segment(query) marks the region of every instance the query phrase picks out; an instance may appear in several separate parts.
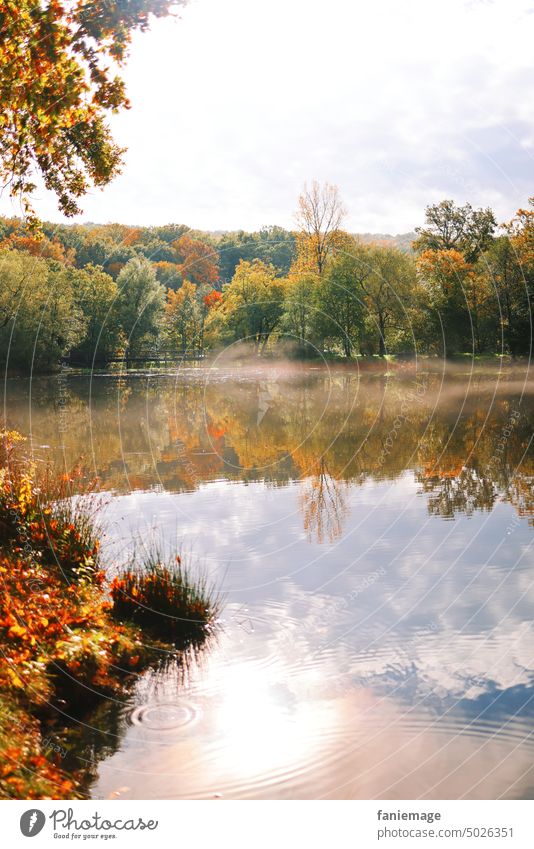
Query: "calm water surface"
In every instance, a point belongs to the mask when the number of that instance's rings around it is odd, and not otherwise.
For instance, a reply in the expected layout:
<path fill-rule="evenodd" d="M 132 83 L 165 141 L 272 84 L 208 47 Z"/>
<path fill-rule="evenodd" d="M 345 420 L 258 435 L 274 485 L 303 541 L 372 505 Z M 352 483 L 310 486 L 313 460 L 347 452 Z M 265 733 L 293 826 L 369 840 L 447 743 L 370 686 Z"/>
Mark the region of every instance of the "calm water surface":
<path fill-rule="evenodd" d="M 79 758 L 92 764 L 92 796 L 107 798 L 534 798 L 533 459 L 534 389 L 525 371 L 487 372 L 360 374 L 356 371 L 274 367 L 261 370 L 190 369 L 173 376 L 152 375 L 12 381 L 5 384 L 8 423 L 31 435 L 35 454 L 69 466 L 77 460 L 100 477 L 109 496 L 105 510 L 107 552 L 114 563 L 126 559 L 136 535 L 187 551 L 225 594 L 219 631 L 206 647 L 179 664 L 140 676 L 127 703 L 107 702 L 71 731 Z"/>

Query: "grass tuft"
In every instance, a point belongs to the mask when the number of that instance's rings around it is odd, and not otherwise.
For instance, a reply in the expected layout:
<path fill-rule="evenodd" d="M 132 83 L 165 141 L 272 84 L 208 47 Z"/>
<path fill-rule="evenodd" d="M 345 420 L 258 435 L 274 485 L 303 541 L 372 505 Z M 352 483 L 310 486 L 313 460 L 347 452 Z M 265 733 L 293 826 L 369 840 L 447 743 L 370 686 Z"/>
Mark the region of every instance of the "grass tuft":
<path fill-rule="evenodd" d="M 165 640 L 171 639 L 175 641 L 190 638 L 207 630 L 213 625 L 220 611 L 221 600 L 204 575 L 194 577 L 179 557 L 162 556 L 157 548 L 133 557 L 131 563 L 116 576 L 111 585 L 111 594 L 113 601 L 113 614 L 120 620 L 132 621 Z"/>

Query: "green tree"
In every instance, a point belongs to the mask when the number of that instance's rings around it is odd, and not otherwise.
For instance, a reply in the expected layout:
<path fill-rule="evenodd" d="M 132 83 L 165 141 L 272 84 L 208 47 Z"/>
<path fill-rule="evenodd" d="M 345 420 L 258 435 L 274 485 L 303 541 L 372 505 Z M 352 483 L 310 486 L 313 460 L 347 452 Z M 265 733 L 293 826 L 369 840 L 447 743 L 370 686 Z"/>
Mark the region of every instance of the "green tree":
<path fill-rule="evenodd" d="M 364 320 L 363 284 L 370 274 L 370 268 L 367 258 L 367 250 L 355 241 L 352 253 L 340 252 L 329 264 L 318 289 L 318 301 L 317 326 L 323 338 L 335 340 L 339 342 L 346 357 L 351 357 L 359 342 Z"/>
<path fill-rule="evenodd" d="M 202 341 L 203 311 L 198 298 L 197 286 L 191 282 L 186 280 L 177 291 L 169 289 L 167 293 L 167 299 L 165 307 L 165 324 L 167 336 L 172 345 L 181 349 L 183 353 L 200 346 Z"/>
<path fill-rule="evenodd" d="M 88 264 L 84 269 L 69 269 L 66 273 L 74 291 L 77 305 L 85 318 L 86 332 L 85 338 L 72 349 L 71 361 L 78 359 L 83 362 L 89 364 L 95 360 L 108 359 L 116 353 L 119 343 L 119 329 L 115 313 L 115 303 L 118 293 L 117 283 L 106 273 L 99 268 Z"/>
<path fill-rule="evenodd" d="M 277 226 L 263 227 L 260 231 L 249 233 L 242 231 L 225 233 L 218 242 L 220 276 L 222 281 L 227 282 L 233 277 L 237 266 L 241 260 L 251 262 L 257 259 L 274 266 L 278 274 L 284 275 L 288 273 L 295 256 L 295 234 Z"/>
<path fill-rule="evenodd" d="M 12 367 L 28 372 L 52 369 L 69 353 L 75 344 L 85 337 L 86 321 L 77 303 L 72 272 L 63 268 L 56 262 L 34 257 L 25 252 L 7 251 L 0 253 L 0 355 L 7 368 Z"/>
<path fill-rule="evenodd" d="M 257 352 L 262 353 L 273 331 L 279 326 L 283 314 L 286 280 L 276 276 L 275 269 L 259 260 L 249 262 L 241 260 L 231 282 L 224 287 L 222 307 L 217 312 L 235 339 L 246 339 L 252 341 Z"/>
<path fill-rule="evenodd" d="M 118 293 L 115 312 L 118 324 L 122 328 L 127 340 L 129 351 L 135 353 L 145 346 L 153 343 L 161 333 L 165 299 L 165 291 L 157 279 L 153 265 L 143 257 L 132 258 L 124 267 L 117 278 Z"/>
<path fill-rule="evenodd" d="M 438 204 L 427 206 L 425 227 L 416 228 L 417 238 L 413 244 L 414 250 L 419 253 L 429 250 L 456 250 L 463 254 L 467 262 L 474 263 L 481 253 L 490 246 L 496 226 L 496 221 L 492 210 L 488 208 L 476 210 L 468 203 L 463 206 L 456 206 L 452 200 L 444 200 Z"/>
<path fill-rule="evenodd" d="M 371 271 L 360 279 L 368 314 L 371 323 L 378 335 L 378 347 L 381 358 L 385 355 L 390 334 L 394 331 L 402 337 L 406 332 L 406 309 L 412 297 L 416 281 L 415 265 L 412 257 L 395 248 L 378 246 L 372 246 L 361 256 L 361 263 Z"/>
<path fill-rule="evenodd" d="M 274 266 L 279 274 L 283 276 L 288 274 L 292 263 L 295 257 L 296 242 L 294 233 L 290 232 L 279 226 L 274 225 L 265 227 L 253 235 L 257 238 L 257 257 L 266 263 Z"/>
<path fill-rule="evenodd" d="M 514 357 L 519 354 L 528 353 L 531 345 L 531 305 L 534 294 L 534 273 L 522 264 L 517 250 L 509 236 L 503 235 L 495 240 L 478 262 L 479 274 L 486 279 L 488 287 L 494 291 L 493 309 L 491 317 L 492 329 L 492 343 L 495 350 L 502 347 Z"/>
<path fill-rule="evenodd" d="M 319 284 L 319 278 L 311 272 L 289 277 L 284 302 L 284 318 L 283 323 L 284 329 L 297 339 L 298 350 L 302 354 L 310 353 L 314 348 L 313 341 L 318 320 L 317 316 Z"/>

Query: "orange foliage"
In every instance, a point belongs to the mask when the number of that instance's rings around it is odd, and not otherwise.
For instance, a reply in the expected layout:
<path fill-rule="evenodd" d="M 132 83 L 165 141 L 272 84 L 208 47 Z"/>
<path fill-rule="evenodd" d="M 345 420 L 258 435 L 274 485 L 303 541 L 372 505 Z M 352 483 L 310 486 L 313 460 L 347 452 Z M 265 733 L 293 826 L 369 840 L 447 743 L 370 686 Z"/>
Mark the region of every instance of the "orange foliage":
<path fill-rule="evenodd" d="M 141 229 L 137 228 L 128 228 L 123 238 L 123 245 L 130 246 L 136 244 L 141 240 L 142 234 Z"/>
<path fill-rule="evenodd" d="M 147 657 L 137 630 L 111 619 L 112 603 L 102 590 L 104 574 L 97 566 L 98 545 L 89 515 L 81 508 L 74 514 L 57 506 L 74 494 L 82 473 L 61 476 L 57 481 L 42 476 L 37 484 L 32 470 L 16 452 L 22 437 L 15 432 L 0 431 L 0 650 L 3 662 L 0 666 L 0 686 L 3 696 L 0 718 L 0 798 L 72 798 L 78 796 L 83 776 L 75 772 L 69 777 L 54 763 L 54 753 L 49 757 L 36 719 L 30 712 L 35 706 L 44 711 L 51 700 L 60 697 L 65 704 L 76 700 L 79 685 L 96 692 L 121 694 L 124 685 L 116 673 L 117 666 L 126 669 L 137 666 L 142 656 Z"/>
<path fill-rule="evenodd" d="M 218 251 L 200 240 L 185 234 L 171 244 L 177 255 L 179 271 L 184 279 L 186 278 L 196 285 L 213 285 L 219 278 Z"/>
<path fill-rule="evenodd" d="M 210 310 L 217 307 L 221 304 L 222 300 L 222 293 L 214 289 L 203 297 L 203 302 L 207 309 Z"/>
<path fill-rule="evenodd" d="M 435 276 L 441 280 L 447 280 L 470 271 L 472 267 L 465 259 L 462 253 L 456 249 L 440 250 L 434 250 L 430 249 L 422 252 L 417 260 L 418 269 L 424 274 Z"/>
<path fill-rule="evenodd" d="M 290 276 L 298 276 L 304 274 L 318 274 L 321 263 L 321 255 L 325 251 L 321 236 L 300 232 L 296 236 L 296 258 L 292 264 L 290 271 Z M 343 231 L 340 230 L 330 233 L 328 243 L 328 254 L 324 257 L 332 255 L 338 250 L 344 250 L 350 242 L 350 237 Z"/>
<path fill-rule="evenodd" d="M 0 242 L 0 250 L 7 250 L 12 249 L 26 252 L 33 256 L 42 258 L 55 260 L 66 265 L 73 265 L 75 260 L 75 251 L 71 248 L 65 248 L 61 242 L 56 238 L 51 239 L 42 235 L 25 235 L 15 232 Z"/>
<path fill-rule="evenodd" d="M 529 200 L 532 209 L 518 209 L 516 216 L 507 228 L 520 263 L 525 266 L 534 264 L 534 197 Z"/>
<path fill-rule="evenodd" d="M 212 438 L 216 440 L 222 438 L 226 433 L 226 428 L 220 425 L 215 424 L 210 422 L 207 426 L 207 432 Z"/>

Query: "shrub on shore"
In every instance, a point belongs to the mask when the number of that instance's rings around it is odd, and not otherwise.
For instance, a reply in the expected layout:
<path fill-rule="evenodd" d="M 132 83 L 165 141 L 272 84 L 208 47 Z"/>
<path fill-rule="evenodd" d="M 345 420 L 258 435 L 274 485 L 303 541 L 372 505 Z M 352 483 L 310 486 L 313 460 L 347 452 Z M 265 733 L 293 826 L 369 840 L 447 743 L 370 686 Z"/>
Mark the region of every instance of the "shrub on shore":
<path fill-rule="evenodd" d="M 44 753 L 43 740 L 39 721 L 8 696 L 4 695 L 1 700 L 0 723 L 0 799 L 41 799 L 45 798 L 60 799 L 77 797 L 77 781 L 69 776 L 61 767 L 60 759 L 56 754 Z"/>
<path fill-rule="evenodd" d="M 179 557 L 173 559 L 164 557 L 155 549 L 145 554 L 140 563 L 137 559 L 117 575 L 111 585 L 111 594 L 113 601 L 113 613 L 121 620 L 132 621 L 164 639 L 175 642 L 199 635 L 216 619 L 220 608 L 220 600 L 205 578 L 201 577 L 194 579 Z"/>
<path fill-rule="evenodd" d="M 110 599 L 100 558 L 95 500 L 80 497 L 84 487 L 79 473 L 56 480 L 50 472 L 37 476 L 34 466 L 19 453 L 22 438 L 14 432 L 0 431 L 0 651 L 2 658 L 0 672 L 0 798 L 74 798 L 81 794 L 86 776 L 83 770 L 66 775 L 44 746 L 40 723 L 61 724 L 65 706 L 71 711 L 82 711 L 104 695 L 124 696 L 132 674 L 158 663 L 162 653 L 176 651 L 178 631 L 172 624 L 168 629 L 154 626 L 154 614 L 171 623 L 187 619 L 192 631 L 181 630 L 184 640 L 189 632 L 199 645 L 217 608 L 209 599 L 204 582 L 188 584 L 189 576 L 181 566 L 172 572 L 147 563 L 148 575 L 133 571 L 112 583 Z M 142 628 L 158 632 L 163 639 L 144 641 Z M 135 613 L 136 604 L 144 613 Z M 119 581 L 125 580 L 123 592 Z"/>
<path fill-rule="evenodd" d="M 95 583 L 102 583 L 104 576 L 98 564 L 99 546 L 98 500 L 95 500 L 95 480 L 86 483 L 79 468 L 75 468 L 68 474 L 56 475 L 47 467 L 41 471 L 21 453 L 20 448 L 23 438 L 15 431 L 0 431 L 0 546 L 18 557 L 37 557 L 40 562 L 56 568 L 68 580 L 90 577 Z"/>

